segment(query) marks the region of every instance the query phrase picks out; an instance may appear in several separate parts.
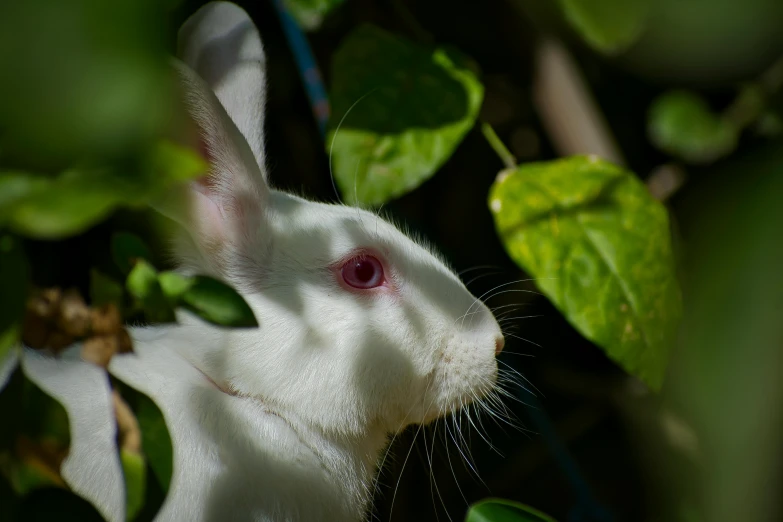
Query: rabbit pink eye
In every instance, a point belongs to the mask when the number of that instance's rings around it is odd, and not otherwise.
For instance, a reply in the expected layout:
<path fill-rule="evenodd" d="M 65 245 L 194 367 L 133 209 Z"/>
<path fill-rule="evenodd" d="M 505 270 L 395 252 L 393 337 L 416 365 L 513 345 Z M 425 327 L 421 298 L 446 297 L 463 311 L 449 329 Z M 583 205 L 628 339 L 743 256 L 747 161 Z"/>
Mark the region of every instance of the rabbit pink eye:
<path fill-rule="evenodd" d="M 341 271 L 342 277 L 346 284 L 359 289 L 368 289 L 377 287 L 383 284 L 384 280 L 383 268 L 380 262 L 376 258 L 369 256 L 362 256 L 353 258 L 346 262 L 343 266 Z"/>

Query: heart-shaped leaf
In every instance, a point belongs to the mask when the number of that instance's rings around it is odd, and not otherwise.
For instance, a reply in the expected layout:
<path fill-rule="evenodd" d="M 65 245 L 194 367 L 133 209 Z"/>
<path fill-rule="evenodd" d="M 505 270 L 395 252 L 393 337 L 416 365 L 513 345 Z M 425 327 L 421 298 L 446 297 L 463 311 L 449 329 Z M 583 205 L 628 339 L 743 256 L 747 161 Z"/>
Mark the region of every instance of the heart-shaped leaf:
<path fill-rule="evenodd" d="M 335 179 L 346 201 L 366 205 L 377 206 L 411 191 L 431 176 L 449 157 L 475 122 L 483 97 L 483 87 L 467 64 L 467 59 L 454 51 L 420 46 L 373 26 L 363 25 L 348 36 L 333 57 L 331 96 L 334 119 L 327 140 Z"/>
<path fill-rule="evenodd" d="M 660 149 L 693 164 L 710 163 L 730 153 L 736 148 L 739 130 L 732 122 L 712 112 L 704 99 L 694 93 L 686 91 L 671 91 L 657 98 L 650 109 L 648 120 L 648 133 L 651 141 Z"/>
<path fill-rule="evenodd" d="M 470 507 L 466 517 L 465 522 L 555 522 L 554 519 L 535 509 L 520 503 L 502 499 L 487 499 L 476 503 Z"/>
<path fill-rule="evenodd" d="M 662 204 L 652 198 L 644 186 L 633 174 L 605 161 L 592 157 L 573 157 L 554 161 L 528 164 L 501 173 L 491 188 L 489 202 L 500 238 L 511 258 L 535 278 L 538 286 L 573 325 L 587 338 L 603 348 L 613 360 L 657 390 L 662 382 L 667 363 L 670 343 L 681 314 L 681 294 L 676 280 L 667 211 Z"/>

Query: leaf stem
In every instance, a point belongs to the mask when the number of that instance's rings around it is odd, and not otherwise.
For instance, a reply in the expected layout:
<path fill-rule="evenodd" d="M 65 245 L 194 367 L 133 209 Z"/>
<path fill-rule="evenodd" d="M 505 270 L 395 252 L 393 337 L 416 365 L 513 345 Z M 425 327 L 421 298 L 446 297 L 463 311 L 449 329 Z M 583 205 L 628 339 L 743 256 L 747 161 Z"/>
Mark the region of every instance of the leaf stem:
<path fill-rule="evenodd" d="M 498 136 L 490 124 L 486 122 L 481 122 L 481 129 L 482 133 L 489 144 L 504 164 L 506 168 L 512 169 L 517 167 L 517 160 Z"/>

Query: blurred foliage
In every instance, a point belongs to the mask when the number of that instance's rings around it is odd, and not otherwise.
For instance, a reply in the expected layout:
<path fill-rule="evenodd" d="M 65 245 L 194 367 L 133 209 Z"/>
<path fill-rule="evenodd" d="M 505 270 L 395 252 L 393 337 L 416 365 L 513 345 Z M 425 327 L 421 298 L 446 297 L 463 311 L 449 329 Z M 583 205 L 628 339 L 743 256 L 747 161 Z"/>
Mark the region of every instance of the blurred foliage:
<path fill-rule="evenodd" d="M 54 487 L 66 487 L 60 475 L 60 466 L 67 453 L 70 442 L 69 424 L 67 414 L 63 406 L 44 392 L 24 375 L 21 368 L 17 368 L 0 390 L 0 412 L 4 412 L 4 426 L 0 436 L 0 470 L 17 495 L 23 496 L 38 488 Z"/>
<path fill-rule="evenodd" d="M 55 239 L 83 232 L 89 227 L 106 218 L 109 212 L 118 206 L 144 206 L 155 196 L 169 189 L 176 184 L 204 174 L 206 166 L 201 158 L 191 151 L 168 143 L 161 143 L 129 165 L 114 168 L 110 166 L 77 168 L 68 170 L 54 177 L 18 172 L 0 173 L 0 188 L 4 193 L 1 217 L 10 229 L 24 235 L 45 239 Z"/>
<path fill-rule="evenodd" d="M 4 129 L 0 139 L 0 149 L 5 157 L 21 158 L 44 167 L 67 164 L 85 157 L 122 156 L 155 137 L 171 120 L 173 95 L 165 52 L 165 15 L 157 0 L 120 0 L 107 3 L 100 0 L 30 0 L 21 2 L 3 2 L 0 7 L 0 67 L 5 72 L 0 93 L 0 129 Z"/>
<path fill-rule="evenodd" d="M 309 33 L 329 74 L 333 120 L 327 139 L 306 150 L 307 136 L 288 114 L 276 115 L 283 132 L 269 137 L 273 147 L 289 141 L 297 159 L 325 155 L 312 179 L 333 178 L 347 204 L 417 208 L 408 218 L 446 225 L 443 239 L 490 258 L 469 236 L 479 230 L 508 254 L 574 328 L 629 373 L 664 395 L 651 397 L 620 380 L 610 364 L 597 364 L 606 374 L 555 375 L 547 384 L 579 390 L 564 403 L 591 403 L 557 427 L 564 435 L 578 440 L 579 425 L 596 410 L 614 408 L 648 418 L 650 429 L 639 436 L 642 453 L 665 446 L 639 473 L 663 491 L 639 520 L 774 521 L 779 514 L 781 407 L 781 278 L 778 268 L 782 155 L 779 140 L 760 150 L 753 148 L 781 134 L 781 74 L 762 74 L 783 52 L 783 4 L 778 0 L 558 0 L 512 0 L 487 3 L 324 0 L 279 0 Z M 183 117 L 167 62 L 176 25 L 203 3 L 144 0 L 31 0 L 0 3 L 0 302 L 0 367 L 11 374 L 0 386 L 0 516 L 13 520 L 101 520 L 94 508 L 67 489 L 58 471 L 71 437 L 66 411 L 25 376 L 15 360 L 27 300 L 35 286 L 74 287 L 89 298 L 89 309 L 114 304 L 127 323 L 174 322 L 177 307 L 221 326 L 252 327 L 259 324 L 244 299 L 223 283 L 207 276 L 184 276 L 163 265 L 157 229 L 137 236 L 138 216 L 175 185 L 204 174 L 207 166 L 197 152 L 178 145 Z M 555 159 L 535 117 L 528 62 L 539 37 L 563 38 L 569 44 L 629 158 L 629 169 L 586 157 Z M 126 483 L 128 520 L 152 520 L 162 504 L 171 481 L 173 447 L 162 413 L 150 398 L 115 381 L 142 431 L 140 452 L 118 448 Z M 270 40 L 271 94 L 290 104 L 301 104 L 280 55 L 285 46 L 261 3 L 243 2 Z M 690 180 L 669 208 L 652 199 L 639 179 L 670 158 L 684 162 Z M 554 520 L 514 501 L 491 499 L 472 504 L 467 513 L 468 522 Z M 494 460 L 493 472 L 509 497 L 524 489 L 515 480 L 536 456 L 531 441 L 516 439 L 508 463 Z M 550 337 L 578 367 L 595 351 L 559 322 L 561 333 Z M 527 501 L 545 503 L 543 492 L 531 493 L 530 484 L 552 484 L 558 518 L 573 493 L 543 472 L 527 481 Z M 684 323 L 676 344 L 672 339 L 683 313 L 671 237 L 680 241 L 685 301 Z M 612 461 L 602 459 L 591 468 L 611 471 L 631 456 L 629 448 L 612 448 Z M 506 168 L 495 180 L 497 160 L 473 129 L 478 121 Z M 462 489 L 443 501 L 446 512 L 464 514 Z M 610 480 L 622 493 L 648 489 L 621 475 Z M 454 230 L 462 213 L 486 229 Z M 688 473 L 678 473 L 672 455 L 687 461 Z M 610 444 L 600 440 L 575 446 L 601 450 Z M 541 160 L 518 165 L 504 143 L 518 156 Z"/>
<path fill-rule="evenodd" d="M 566 18 L 587 42 L 598 50 L 607 53 L 616 53 L 623 50 L 633 44 L 643 30 L 650 7 L 651 0 L 559 0 L 562 9 Z"/>
<path fill-rule="evenodd" d="M 681 308 L 679 288 L 675 276 L 667 211 L 630 172 L 594 157 L 573 157 L 544 163 L 530 163 L 501 173 L 490 191 L 489 202 L 499 234 L 512 258 L 536 279 L 536 284 L 583 335 L 604 348 L 611 357 L 654 389 L 660 389 L 667 365 L 669 348 L 680 317 Z"/>
<path fill-rule="evenodd" d="M 2 288 L 3 297 L 0 301 L 0 361 L 4 360 L 7 353 L 17 341 L 19 334 L 19 325 L 24 313 L 24 302 L 27 294 L 28 276 L 28 269 L 22 248 L 19 241 L 11 235 L 0 235 L 0 288 Z"/>
<path fill-rule="evenodd" d="M 649 123 L 649 133 L 651 141 L 662 150 L 691 163 L 709 163 L 732 152 L 737 146 L 739 130 L 732 122 L 723 117 L 712 112 L 704 99 L 696 93 L 684 91 L 667 92 L 656 100 L 650 110 Z"/>
<path fill-rule="evenodd" d="M 555 522 L 555 520 L 539 511 L 519 503 L 505 500 L 489 499 L 477 503 L 471 506 L 468 511 L 465 522 Z"/>
<path fill-rule="evenodd" d="M 301 27 L 306 30 L 314 30 L 318 28 L 330 11 L 341 5 L 346 0 L 275 0 L 284 2 L 285 6 L 290 13 Z"/>
<path fill-rule="evenodd" d="M 126 498 L 126 516 L 128 520 L 134 520 L 144 505 L 144 494 L 146 483 L 146 473 L 145 460 L 144 456 L 139 453 L 120 448 L 120 457 L 125 484 Z"/>
<path fill-rule="evenodd" d="M 361 26 L 348 35 L 334 55 L 331 91 L 333 114 L 345 115 L 335 121 L 327 141 L 335 179 L 347 203 L 378 206 L 415 188 L 434 174 L 449 157 L 476 121 L 483 96 L 483 89 L 467 59 L 452 49 L 431 49 L 411 42 L 373 26 Z"/>

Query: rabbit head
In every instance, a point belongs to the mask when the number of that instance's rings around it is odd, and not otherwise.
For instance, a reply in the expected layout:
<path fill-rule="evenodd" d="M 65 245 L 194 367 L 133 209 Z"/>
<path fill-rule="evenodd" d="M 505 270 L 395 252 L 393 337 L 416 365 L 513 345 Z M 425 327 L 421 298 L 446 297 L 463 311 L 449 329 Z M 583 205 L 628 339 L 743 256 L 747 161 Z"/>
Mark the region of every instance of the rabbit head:
<path fill-rule="evenodd" d="M 330 434 L 357 435 L 372 430 L 395 431 L 408 424 L 426 422 L 484 395 L 494 386 L 497 370 L 495 355 L 503 346 L 502 332 L 489 309 L 471 294 L 438 255 L 372 212 L 340 205 L 317 203 L 272 189 L 267 182 L 263 136 L 263 109 L 265 93 L 265 60 L 258 32 L 242 8 L 223 2 L 205 5 L 180 30 L 180 61 L 176 64 L 188 112 L 198 131 L 200 147 L 210 164 L 210 174 L 188 186 L 175 200 L 185 205 L 162 205 L 160 209 L 182 225 L 175 252 L 185 271 L 211 274 L 232 284 L 246 298 L 261 325 L 258 329 L 222 330 L 205 327 L 204 340 L 214 349 L 199 361 L 200 369 L 214 381 L 234 393 L 258 398 L 283 414 L 293 416 Z"/>

